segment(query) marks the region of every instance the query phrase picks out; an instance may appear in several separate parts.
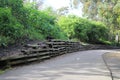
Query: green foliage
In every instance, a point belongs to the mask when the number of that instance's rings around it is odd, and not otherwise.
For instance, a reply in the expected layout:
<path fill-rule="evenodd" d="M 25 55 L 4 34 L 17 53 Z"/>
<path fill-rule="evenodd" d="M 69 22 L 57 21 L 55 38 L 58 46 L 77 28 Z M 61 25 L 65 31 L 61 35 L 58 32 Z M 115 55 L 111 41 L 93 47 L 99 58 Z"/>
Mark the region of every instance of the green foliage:
<path fill-rule="evenodd" d="M 94 20 L 101 21 L 105 24 L 106 24 L 106 25 L 109 29 L 111 33 L 110 40 L 113 41 L 115 40 L 115 35 L 117 35 L 113 32 L 118 32 L 118 31 L 120 28 L 120 0 L 78 0 L 81 1 L 83 4 L 83 8 L 84 16 L 85 16 L 90 19 Z M 72 0 L 74 1 L 76 0 Z"/>
<path fill-rule="evenodd" d="M 27 38 L 34 39 L 44 39 L 48 36 L 51 36 L 58 39 L 64 38 L 65 39 L 67 38 L 63 32 L 61 30 L 56 23 L 56 17 L 57 17 L 54 12 L 50 8 L 43 11 L 40 11 L 36 9 L 32 3 L 29 3 L 23 4 L 23 0 L 0 0 L 0 31 L 0 46 L 5 45 L 3 46 L 7 46 L 9 43 L 13 43 L 19 40 L 21 40 L 27 37 Z"/>
<path fill-rule="evenodd" d="M 112 42 L 101 39 L 99 41 L 102 43 L 100 44 L 110 45 L 114 45 L 114 43 Z"/>
<path fill-rule="evenodd" d="M 43 12 L 36 10 L 32 9 L 34 10 L 31 10 L 29 17 L 29 21 L 31 22 L 30 25 L 31 26 L 35 28 L 37 30 L 39 30 L 37 31 L 43 34 L 45 34 L 46 37 L 51 31 L 52 29 L 52 27 L 55 27 L 51 25 L 54 24 L 54 20 L 51 16 L 51 19 L 50 16 Z"/>
<path fill-rule="evenodd" d="M 35 28 L 32 27 L 28 29 L 25 29 L 25 33 L 27 38 L 37 40 L 43 40 L 44 39 L 43 35 L 38 32 Z"/>
<path fill-rule="evenodd" d="M 4 42 L 2 43 L 6 45 L 10 40 L 8 40 L 9 38 L 13 40 L 16 40 L 22 38 L 24 35 L 24 28 L 18 21 L 17 23 L 17 19 L 13 16 L 12 15 L 11 10 L 8 8 L 0 8 L 0 25 L 1 23 L 0 28 L 0 34 L 1 38 L 0 43 Z"/>
<path fill-rule="evenodd" d="M 84 41 L 92 43 L 102 43 L 101 40 L 108 40 L 108 34 L 109 32 L 106 26 L 99 22 L 95 22 L 89 21 L 83 19 L 82 21 L 81 19 L 81 22 L 77 24 L 76 28 L 75 26 L 75 36 L 81 40 L 82 41 Z"/>
<path fill-rule="evenodd" d="M 17 21 L 23 25 L 24 27 L 28 27 L 29 26 L 28 23 L 28 16 L 27 15 L 29 14 L 27 9 L 23 6 L 23 0 L 0 0 L 0 7 L 5 8 L 10 8 L 13 16 L 17 19 Z"/>
<path fill-rule="evenodd" d="M 10 41 L 10 37 L 0 36 L 0 46 L 7 46 L 8 42 L 9 44 L 11 40 Z"/>
<path fill-rule="evenodd" d="M 69 38 L 76 38 L 80 40 L 80 41 L 94 43 L 102 43 L 102 40 L 106 41 L 107 39 L 108 41 L 108 36 L 109 32 L 107 27 L 103 24 L 99 22 L 91 21 L 90 21 L 86 19 L 81 18 L 74 16 L 69 16 L 67 17 L 63 16 L 59 18 L 58 23 L 60 27 L 65 32 Z"/>
<path fill-rule="evenodd" d="M 108 33 L 109 34 L 108 28 L 106 26 L 99 22 L 94 22 L 91 24 L 91 28 L 87 31 L 87 35 L 89 40 L 88 39 L 89 42 L 98 43 L 102 43 L 101 39 L 102 40 L 104 40 L 104 41 L 108 40 L 108 35 L 109 37 Z"/>
<path fill-rule="evenodd" d="M 40 11 L 34 8 L 31 8 L 30 4 L 27 5 L 29 6 L 25 6 L 29 12 L 29 23 L 30 21 L 29 26 L 33 27 L 35 31 L 43 35 L 44 38 L 48 36 L 51 36 L 55 38 L 59 38 L 64 37 L 60 35 L 63 34 L 60 30 L 60 29 L 56 23 L 56 15 L 52 10 L 51 8 L 46 9 L 42 11 Z M 64 38 L 66 38 L 65 36 Z"/>
<path fill-rule="evenodd" d="M 0 70 L 0 74 L 3 74 L 5 71 L 4 70 Z"/>
<path fill-rule="evenodd" d="M 74 36 L 74 27 L 76 26 L 77 18 L 77 17 L 70 15 L 72 16 L 64 17 L 66 16 L 61 16 L 58 21 L 59 22 L 57 22 L 60 27 L 65 34 L 70 38 L 73 38 Z"/>
<path fill-rule="evenodd" d="M 85 19 L 79 19 L 77 23 L 76 24 L 75 28 L 74 29 L 75 33 L 75 37 L 76 37 L 80 40 L 84 42 L 87 42 L 89 39 L 88 34 L 87 36 L 88 30 L 90 31 L 91 26 L 89 21 Z"/>

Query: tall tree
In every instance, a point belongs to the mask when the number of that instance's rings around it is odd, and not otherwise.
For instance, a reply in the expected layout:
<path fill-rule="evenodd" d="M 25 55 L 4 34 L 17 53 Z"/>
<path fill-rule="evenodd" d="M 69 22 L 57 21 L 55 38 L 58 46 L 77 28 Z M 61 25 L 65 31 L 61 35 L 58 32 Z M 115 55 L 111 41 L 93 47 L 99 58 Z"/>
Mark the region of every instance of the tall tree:
<path fill-rule="evenodd" d="M 101 21 L 105 23 L 109 28 L 112 33 L 115 34 L 115 32 L 118 33 L 120 28 L 120 0 L 79 0 L 83 5 L 83 10 L 84 14 L 83 16 L 87 17 L 89 19 Z M 75 4 L 73 5 L 77 5 L 79 4 Z M 73 0 L 75 1 L 77 0 Z"/>

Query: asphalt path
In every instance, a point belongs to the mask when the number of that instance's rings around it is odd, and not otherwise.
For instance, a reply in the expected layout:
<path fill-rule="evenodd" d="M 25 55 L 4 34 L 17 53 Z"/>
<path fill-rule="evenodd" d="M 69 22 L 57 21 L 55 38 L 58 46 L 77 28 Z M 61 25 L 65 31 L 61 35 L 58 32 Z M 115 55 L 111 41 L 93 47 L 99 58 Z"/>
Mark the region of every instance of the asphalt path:
<path fill-rule="evenodd" d="M 54 58 L 38 63 L 25 66 L 14 68 L 8 71 L 1 75 L 0 76 L 0 80 L 112 80 L 111 77 L 110 72 L 105 63 L 102 56 L 104 54 L 107 52 L 114 52 L 111 50 L 90 50 L 86 51 L 83 51 L 67 54 Z"/>

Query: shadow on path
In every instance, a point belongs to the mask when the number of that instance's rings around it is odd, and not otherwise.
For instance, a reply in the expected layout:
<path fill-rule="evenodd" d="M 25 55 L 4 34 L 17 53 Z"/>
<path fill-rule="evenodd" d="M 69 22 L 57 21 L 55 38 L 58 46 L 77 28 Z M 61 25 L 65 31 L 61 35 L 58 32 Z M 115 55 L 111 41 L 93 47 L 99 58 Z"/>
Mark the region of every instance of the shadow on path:
<path fill-rule="evenodd" d="M 116 52 L 117 53 L 113 52 L 115 53 L 108 53 L 104 54 L 104 57 L 109 69 L 110 69 L 113 77 L 113 80 L 120 80 L 120 53 Z"/>
<path fill-rule="evenodd" d="M 108 69 L 107 69 L 101 56 L 103 54 L 106 52 L 110 52 L 107 50 L 90 50 L 88 51 L 83 51 L 69 54 L 63 55 L 59 57 L 42 62 L 39 64 L 37 64 L 26 66 L 15 68 L 9 71 L 4 74 L 0 75 L 0 80 L 111 80 L 111 78 Z"/>

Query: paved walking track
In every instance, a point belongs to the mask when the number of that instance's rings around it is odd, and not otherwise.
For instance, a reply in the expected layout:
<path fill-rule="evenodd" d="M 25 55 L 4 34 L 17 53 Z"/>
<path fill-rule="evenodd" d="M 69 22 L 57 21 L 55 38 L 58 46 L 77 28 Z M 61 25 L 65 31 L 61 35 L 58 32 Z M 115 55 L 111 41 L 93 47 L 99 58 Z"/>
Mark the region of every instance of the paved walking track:
<path fill-rule="evenodd" d="M 38 64 L 33 64 L 25 66 L 15 68 L 4 73 L 5 74 L 0 75 L 0 80 L 112 80 L 111 77 L 110 73 L 104 62 L 103 57 L 102 59 L 102 54 L 106 53 L 107 52 L 114 52 L 111 50 L 90 50 L 88 51 L 82 51 L 69 54 L 66 54 L 49 60 L 42 62 Z"/>

